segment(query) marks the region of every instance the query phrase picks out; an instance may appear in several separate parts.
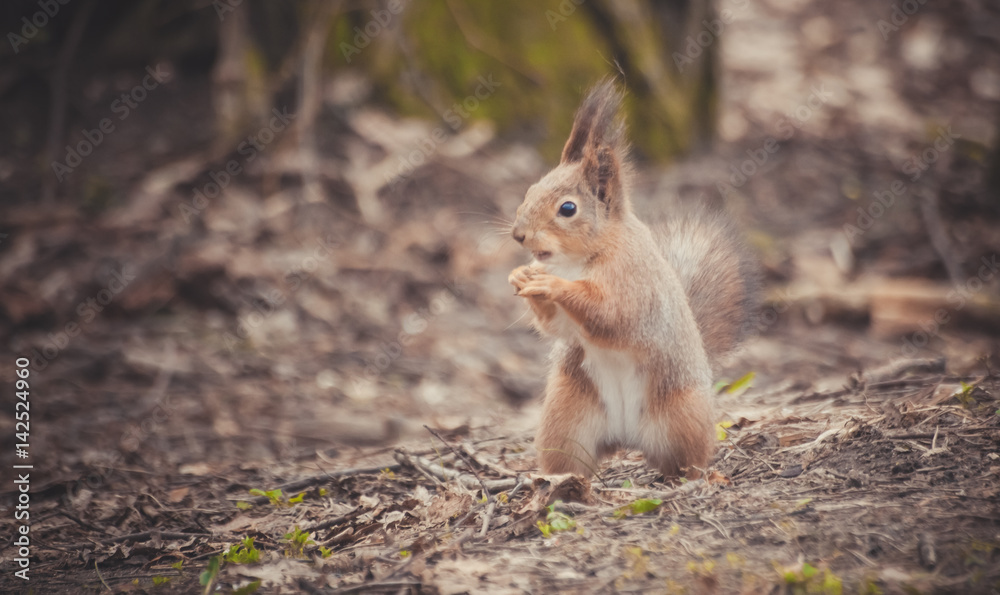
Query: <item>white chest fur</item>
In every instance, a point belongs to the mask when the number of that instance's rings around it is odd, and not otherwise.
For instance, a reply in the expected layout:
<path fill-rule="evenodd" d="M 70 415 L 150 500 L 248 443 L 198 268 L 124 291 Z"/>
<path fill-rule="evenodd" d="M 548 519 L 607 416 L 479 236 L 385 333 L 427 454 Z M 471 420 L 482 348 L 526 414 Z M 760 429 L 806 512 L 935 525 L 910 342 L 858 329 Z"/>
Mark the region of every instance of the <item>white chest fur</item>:
<path fill-rule="evenodd" d="M 606 411 L 607 431 L 607 441 L 617 443 L 623 446 L 635 446 L 630 443 L 638 431 L 648 383 L 648 379 L 640 373 L 633 358 L 624 352 L 605 349 L 584 343 L 585 353 L 583 367 L 595 386 Z"/>

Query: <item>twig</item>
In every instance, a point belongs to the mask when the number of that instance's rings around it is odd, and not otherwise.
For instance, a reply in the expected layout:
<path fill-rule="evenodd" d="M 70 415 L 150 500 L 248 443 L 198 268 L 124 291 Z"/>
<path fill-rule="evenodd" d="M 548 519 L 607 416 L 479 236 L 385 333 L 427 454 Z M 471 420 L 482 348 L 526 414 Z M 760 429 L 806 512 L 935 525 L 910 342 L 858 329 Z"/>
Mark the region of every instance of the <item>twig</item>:
<path fill-rule="evenodd" d="M 341 595 L 360 592 L 370 590 L 390 588 L 400 588 L 419 587 L 423 584 L 418 581 L 376 581 L 378 582 L 364 583 L 328 592 L 331 595 Z"/>
<path fill-rule="evenodd" d="M 155 530 L 150 530 L 117 537 L 109 539 L 102 540 L 102 543 L 110 544 L 111 543 L 118 543 L 131 540 L 142 541 L 148 540 L 158 533 L 160 538 L 165 539 L 184 539 L 190 537 L 212 537 L 211 533 L 194 533 L 172 532 L 159 532 Z"/>
<path fill-rule="evenodd" d="M 310 533 L 330 528 L 337 525 L 356 516 L 361 507 L 357 507 L 352 510 L 338 517 L 317 524 L 306 529 L 306 533 Z"/>
<path fill-rule="evenodd" d="M 486 506 L 484 502 L 479 502 L 472 507 L 469 511 L 454 523 L 453 527 L 459 527 L 473 514 L 479 511 L 482 507 Z"/>
<path fill-rule="evenodd" d="M 491 500 L 487 508 L 486 513 L 484 517 L 483 524 L 479 534 L 479 538 L 485 538 L 489 529 L 489 525 L 494 515 L 496 507 L 496 500 Z"/>
<path fill-rule="evenodd" d="M 853 550 L 849 549 L 847 551 L 856 557 L 860 561 L 864 564 L 869 567 L 873 567 L 877 565 L 873 561 L 862 554 Z"/>
<path fill-rule="evenodd" d="M 437 477 L 426 470 L 420 466 L 413 467 L 422 475 L 432 482 L 434 485 L 439 486 L 444 485 L 442 481 Z"/>
<path fill-rule="evenodd" d="M 652 498 L 658 498 L 665 501 L 676 496 L 689 495 L 698 489 L 708 485 L 705 480 L 703 478 L 689 481 L 669 491 L 660 491 L 644 489 L 624 488 L 600 487 L 595 486 L 595 489 L 602 492 L 622 492 L 627 493 L 635 497 Z"/>
<path fill-rule="evenodd" d="M 423 427 L 449 448 L 455 455 L 463 460 L 470 469 L 482 487 L 487 502 L 492 502 L 492 496 L 484 481 L 476 468 L 472 463 L 470 459 L 442 438 L 440 434 L 425 424 Z"/>
<path fill-rule="evenodd" d="M 108 591 L 113 593 L 114 592 L 110 587 L 105 581 L 99 570 L 97 560 L 94 561 L 95 570 L 101 582 Z"/>

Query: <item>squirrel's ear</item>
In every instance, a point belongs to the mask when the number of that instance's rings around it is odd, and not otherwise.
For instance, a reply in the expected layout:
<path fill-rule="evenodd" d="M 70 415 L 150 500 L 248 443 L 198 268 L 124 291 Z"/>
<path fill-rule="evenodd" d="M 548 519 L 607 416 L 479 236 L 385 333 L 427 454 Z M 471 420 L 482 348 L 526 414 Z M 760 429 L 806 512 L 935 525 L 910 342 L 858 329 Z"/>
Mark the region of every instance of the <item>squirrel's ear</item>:
<path fill-rule="evenodd" d="M 600 106 L 599 102 L 592 94 L 586 98 L 576 114 L 571 132 L 563 150 L 560 162 L 565 164 L 579 161 L 583 158 L 585 149 L 590 138 L 595 119 Z"/>
<path fill-rule="evenodd" d="M 587 185 L 593 193 L 607 208 L 609 212 L 620 208 L 624 199 L 622 164 L 614 149 L 606 146 L 588 147 L 584 157 L 583 170 Z"/>
<path fill-rule="evenodd" d="M 563 150 L 562 163 L 582 162 L 582 171 L 587 184 L 595 196 L 611 210 L 617 210 L 624 201 L 624 182 L 627 166 L 627 147 L 624 122 L 621 116 L 622 93 L 611 79 L 605 79 L 597 84 L 589 91 L 576 115 L 572 132 Z"/>

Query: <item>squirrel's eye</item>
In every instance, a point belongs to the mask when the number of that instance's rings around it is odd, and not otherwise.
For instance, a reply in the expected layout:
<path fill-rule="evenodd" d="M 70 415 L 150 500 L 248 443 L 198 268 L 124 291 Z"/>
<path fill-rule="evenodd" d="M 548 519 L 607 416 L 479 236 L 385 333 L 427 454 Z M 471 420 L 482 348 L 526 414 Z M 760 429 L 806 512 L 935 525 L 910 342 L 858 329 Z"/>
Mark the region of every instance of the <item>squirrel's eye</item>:
<path fill-rule="evenodd" d="M 576 204 L 570 201 L 567 201 L 562 204 L 559 209 L 558 214 L 564 217 L 571 217 L 576 214 L 577 208 Z"/>

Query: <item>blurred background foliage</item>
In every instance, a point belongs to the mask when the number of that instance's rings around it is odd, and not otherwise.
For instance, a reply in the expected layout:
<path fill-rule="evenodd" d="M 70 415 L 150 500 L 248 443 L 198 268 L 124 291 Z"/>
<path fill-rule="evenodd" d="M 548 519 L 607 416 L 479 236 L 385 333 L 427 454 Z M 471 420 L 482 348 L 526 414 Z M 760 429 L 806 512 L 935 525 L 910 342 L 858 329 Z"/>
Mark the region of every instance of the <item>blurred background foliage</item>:
<path fill-rule="evenodd" d="M 43 171 L 65 143 L 60 138 L 80 99 L 73 92 L 88 92 L 84 82 L 98 74 L 165 62 L 186 76 L 210 75 L 216 149 L 222 151 L 279 102 L 302 101 L 302 93 L 322 93 L 320 88 L 311 89 L 304 68 L 319 74 L 314 81 L 353 71 L 362 73 L 372 86 L 372 100 L 404 115 L 444 118 L 448 108 L 473 94 L 481 77 L 493 77 L 506 91 L 477 106 L 469 118 L 492 120 L 501 135 L 516 135 L 537 145 L 547 159 L 555 159 L 572 122 L 567 111 L 577 104 L 583 88 L 606 74 L 619 72 L 629 89 L 628 112 L 638 155 L 663 162 L 711 138 L 717 97 L 715 44 L 691 53 L 686 46 L 715 17 L 709 2 L 701 0 L 516 0 L 489 3 L 466 0 L 363 1 L 305 0 L 278 2 L 267 0 L 78 0 L 63 5 L 32 37 L 24 37 L 25 18 L 40 10 L 37 0 L 14 0 L 0 7 L 8 43 L 0 44 L 0 61 L 7 65 L 0 79 L 0 93 L 23 96 L 26 115 L 14 131 L 13 148 L 45 156 L 37 161 Z M 41 93 L 53 96 L 47 110 L 35 100 Z M 679 70 L 674 60 L 685 52 L 689 58 Z"/>

